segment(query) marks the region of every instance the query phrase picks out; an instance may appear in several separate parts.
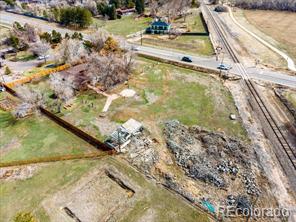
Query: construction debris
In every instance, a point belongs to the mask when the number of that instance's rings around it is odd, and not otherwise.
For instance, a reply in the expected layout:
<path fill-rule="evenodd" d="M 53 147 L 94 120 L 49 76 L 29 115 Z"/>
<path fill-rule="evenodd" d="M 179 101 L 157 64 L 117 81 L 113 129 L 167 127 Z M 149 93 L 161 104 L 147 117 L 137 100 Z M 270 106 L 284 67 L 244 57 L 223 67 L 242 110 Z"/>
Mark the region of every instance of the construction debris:
<path fill-rule="evenodd" d="M 137 168 L 141 170 L 147 175 L 149 174 L 151 169 L 157 161 L 159 157 L 154 146 L 155 146 L 155 144 L 149 137 L 145 132 L 141 132 L 141 133 L 133 137 L 132 138 L 130 144 L 126 147 L 128 158 L 132 165 L 136 166 Z"/>
<path fill-rule="evenodd" d="M 259 195 L 259 190 L 255 181 L 255 175 L 250 171 L 251 161 L 250 154 L 251 150 L 249 147 L 238 140 L 227 136 L 221 133 L 211 132 L 196 126 L 192 127 L 186 127 L 176 120 L 172 120 L 165 123 L 164 133 L 168 147 L 175 156 L 177 164 L 182 167 L 182 168 L 189 177 L 211 184 L 217 187 L 226 189 L 233 181 L 237 179 L 241 180 L 242 185 L 244 184 L 247 193 L 253 195 Z"/>

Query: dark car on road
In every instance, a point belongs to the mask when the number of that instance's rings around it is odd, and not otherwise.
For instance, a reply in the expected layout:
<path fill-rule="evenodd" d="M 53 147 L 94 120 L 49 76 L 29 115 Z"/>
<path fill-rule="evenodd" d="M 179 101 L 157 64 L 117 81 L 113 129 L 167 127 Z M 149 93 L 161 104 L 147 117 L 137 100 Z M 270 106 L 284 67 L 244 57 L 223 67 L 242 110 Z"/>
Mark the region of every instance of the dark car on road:
<path fill-rule="evenodd" d="M 220 64 L 217 68 L 217 69 L 224 70 L 230 70 L 232 67 L 228 65 L 222 64 Z"/>
<path fill-rule="evenodd" d="M 191 64 L 192 60 L 190 57 L 185 56 L 183 57 L 182 57 L 181 61 L 188 62 L 190 62 Z"/>

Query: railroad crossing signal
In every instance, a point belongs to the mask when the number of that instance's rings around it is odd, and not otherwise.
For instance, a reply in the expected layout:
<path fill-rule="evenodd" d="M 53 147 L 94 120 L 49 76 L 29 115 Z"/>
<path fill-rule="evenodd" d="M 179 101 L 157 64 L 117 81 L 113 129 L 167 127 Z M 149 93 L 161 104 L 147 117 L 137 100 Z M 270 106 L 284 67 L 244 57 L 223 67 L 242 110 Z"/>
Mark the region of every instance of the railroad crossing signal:
<path fill-rule="evenodd" d="M 221 52 L 222 51 L 222 47 L 221 46 L 217 46 L 216 49 L 216 61 L 218 61 L 218 56 Z"/>

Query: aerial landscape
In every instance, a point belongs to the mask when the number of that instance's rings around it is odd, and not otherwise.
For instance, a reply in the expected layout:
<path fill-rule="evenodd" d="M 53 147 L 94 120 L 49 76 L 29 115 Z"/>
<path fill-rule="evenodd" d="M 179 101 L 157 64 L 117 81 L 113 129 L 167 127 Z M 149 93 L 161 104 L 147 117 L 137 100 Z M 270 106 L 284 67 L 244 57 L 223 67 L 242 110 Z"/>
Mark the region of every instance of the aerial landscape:
<path fill-rule="evenodd" d="M 154 222 L 277 221 L 296 222 L 296 0 L 54 0 L 0 0 L 0 222 Z"/>

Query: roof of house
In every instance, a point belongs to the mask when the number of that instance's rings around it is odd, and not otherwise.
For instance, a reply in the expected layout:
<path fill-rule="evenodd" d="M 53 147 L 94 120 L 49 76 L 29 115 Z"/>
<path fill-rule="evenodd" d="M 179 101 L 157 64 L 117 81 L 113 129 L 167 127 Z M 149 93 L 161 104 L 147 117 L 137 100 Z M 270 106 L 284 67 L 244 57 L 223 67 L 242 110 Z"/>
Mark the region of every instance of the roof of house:
<path fill-rule="evenodd" d="M 133 134 L 140 130 L 142 128 L 142 124 L 139 122 L 131 118 L 132 119 L 130 119 L 126 122 L 123 124 L 122 123 L 122 128 L 123 126 L 125 130 L 131 134 Z"/>
<path fill-rule="evenodd" d="M 163 21 L 161 21 L 157 20 L 159 21 L 155 21 L 150 25 L 157 26 L 168 26 L 171 25 Z"/>

